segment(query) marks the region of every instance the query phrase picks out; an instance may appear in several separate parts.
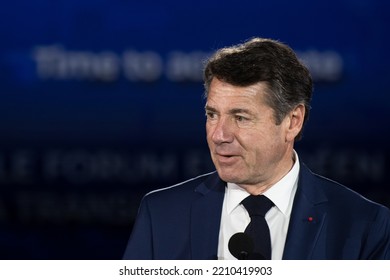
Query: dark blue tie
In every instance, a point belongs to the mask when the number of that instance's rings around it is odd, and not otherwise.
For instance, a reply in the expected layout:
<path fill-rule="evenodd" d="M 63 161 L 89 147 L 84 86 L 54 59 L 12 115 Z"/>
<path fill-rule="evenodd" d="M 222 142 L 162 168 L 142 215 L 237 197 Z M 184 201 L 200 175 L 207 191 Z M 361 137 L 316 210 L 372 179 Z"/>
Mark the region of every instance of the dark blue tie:
<path fill-rule="evenodd" d="M 263 195 L 250 195 L 241 202 L 244 206 L 248 212 L 251 220 L 245 231 L 252 239 L 254 243 L 254 252 L 247 259 L 271 259 L 271 246 L 270 233 L 268 225 L 265 219 L 265 215 L 274 204 L 273 202 Z"/>

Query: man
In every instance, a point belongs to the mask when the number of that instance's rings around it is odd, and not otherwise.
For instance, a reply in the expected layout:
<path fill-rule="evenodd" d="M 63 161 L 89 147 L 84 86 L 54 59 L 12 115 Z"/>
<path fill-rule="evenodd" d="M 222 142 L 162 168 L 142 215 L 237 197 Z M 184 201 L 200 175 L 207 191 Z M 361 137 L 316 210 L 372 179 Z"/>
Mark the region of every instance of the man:
<path fill-rule="evenodd" d="M 270 39 L 253 38 L 243 44 L 219 50 L 209 59 L 204 71 L 206 95 L 207 141 L 216 172 L 206 174 L 177 185 L 147 194 L 142 201 L 132 233 L 124 255 L 124 259 L 218 259 L 255 258 L 255 253 L 264 259 L 390 259 L 390 214 L 388 209 L 366 199 L 344 186 L 314 174 L 302 163 L 294 149 L 294 142 L 300 139 L 303 127 L 308 117 L 312 92 L 312 80 L 306 67 L 300 63 L 293 51 L 286 45 Z M 249 227 L 255 228 L 255 216 L 244 201 L 253 197 L 262 197 L 269 205 L 262 218 L 264 233 L 252 236 Z M 235 254 L 229 241 L 234 238 L 236 233 L 244 233 L 244 241 L 239 241 L 239 254 Z M 265 249 L 257 249 L 259 243 L 265 243 Z"/>

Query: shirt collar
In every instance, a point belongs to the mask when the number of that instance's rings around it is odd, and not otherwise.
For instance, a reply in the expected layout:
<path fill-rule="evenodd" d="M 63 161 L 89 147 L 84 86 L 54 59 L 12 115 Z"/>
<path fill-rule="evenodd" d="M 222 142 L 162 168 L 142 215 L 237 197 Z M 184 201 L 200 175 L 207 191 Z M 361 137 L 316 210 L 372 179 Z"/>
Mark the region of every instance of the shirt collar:
<path fill-rule="evenodd" d="M 288 215 L 288 210 L 291 196 L 295 193 L 300 168 L 299 159 L 297 154 L 294 150 L 294 155 L 295 161 L 293 166 L 291 170 L 279 181 L 267 190 L 264 195 L 268 197 L 275 205 L 284 215 Z M 238 207 L 243 199 L 250 195 L 246 190 L 233 183 L 227 183 L 226 200 L 227 210 L 229 214 L 237 207 Z"/>

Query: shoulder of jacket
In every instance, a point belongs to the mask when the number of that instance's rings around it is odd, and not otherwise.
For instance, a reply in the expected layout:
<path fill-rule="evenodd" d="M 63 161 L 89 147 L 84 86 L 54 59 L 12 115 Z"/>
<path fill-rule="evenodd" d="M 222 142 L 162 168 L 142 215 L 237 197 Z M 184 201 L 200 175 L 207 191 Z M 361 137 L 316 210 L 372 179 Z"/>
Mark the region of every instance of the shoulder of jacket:
<path fill-rule="evenodd" d="M 216 173 L 216 171 L 215 171 L 200 175 L 170 186 L 163 188 L 161 188 L 151 191 L 145 195 L 145 197 L 156 196 L 172 192 L 179 192 L 192 191 L 201 183 L 207 179 L 207 178 Z"/>

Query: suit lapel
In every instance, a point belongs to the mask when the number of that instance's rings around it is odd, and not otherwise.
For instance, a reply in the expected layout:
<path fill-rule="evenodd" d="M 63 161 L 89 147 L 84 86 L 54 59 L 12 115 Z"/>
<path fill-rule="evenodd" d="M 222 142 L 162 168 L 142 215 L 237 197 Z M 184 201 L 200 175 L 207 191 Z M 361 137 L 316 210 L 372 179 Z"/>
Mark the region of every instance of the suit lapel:
<path fill-rule="evenodd" d="M 293 210 L 291 214 L 290 222 L 284 250 L 283 259 L 310 259 L 314 258 L 314 250 L 321 250 L 320 246 L 325 244 L 317 244 L 320 235 L 326 224 L 326 212 L 327 198 L 318 186 L 318 179 L 301 162 L 301 168 L 297 192 L 294 199 Z"/>
<path fill-rule="evenodd" d="M 324 244 L 318 241 L 320 234 L 326 226 L 326 217 L 327 197 L 318 186 L 320 182 L 302 162 L 297 192 L 296 193 L 283 255 L 283 259 L 310 259 L 315 258 L 314 251 Z M 191 212 L 191 259 L 217 259 L 218 241 L 222 207 L 226 183 L 222 181 L 216 173 L 213 173 L 201 184 L 194 190 L 201 196 L 192 203 Z"/>
<path fill-rule="evenodd" d="M 192 259 L 217 259 L 218 242 L 220 223 L 225 187 L 225 183 L 218 176 L 216 172 L 215 174 L 210 175 L 208 179 L 197 187 L 195 191 L 201 195 L 200 197 L 193 202 L 191 210 L 191 249 Z"/>

